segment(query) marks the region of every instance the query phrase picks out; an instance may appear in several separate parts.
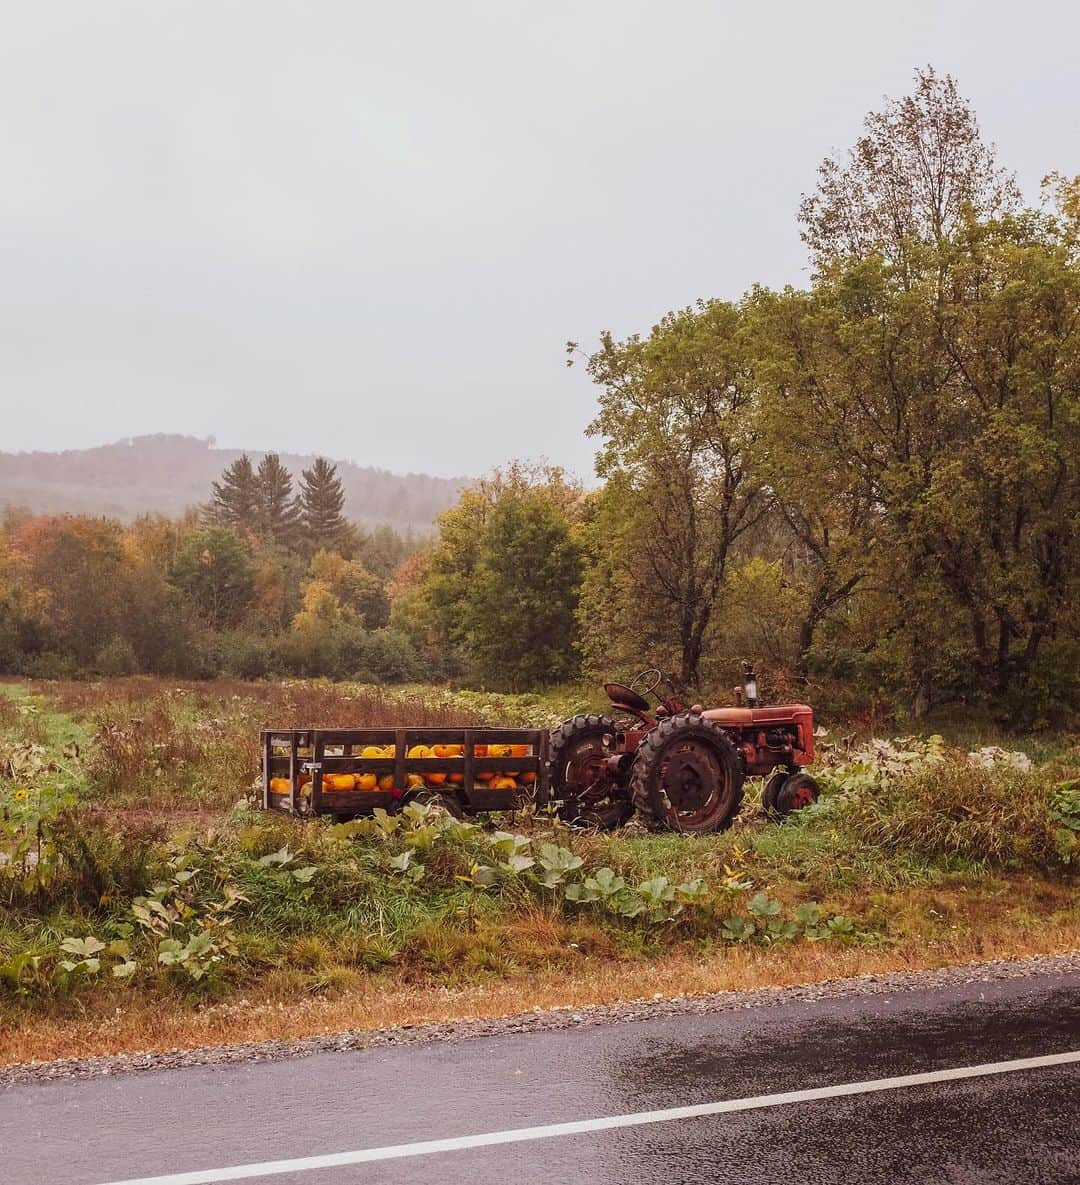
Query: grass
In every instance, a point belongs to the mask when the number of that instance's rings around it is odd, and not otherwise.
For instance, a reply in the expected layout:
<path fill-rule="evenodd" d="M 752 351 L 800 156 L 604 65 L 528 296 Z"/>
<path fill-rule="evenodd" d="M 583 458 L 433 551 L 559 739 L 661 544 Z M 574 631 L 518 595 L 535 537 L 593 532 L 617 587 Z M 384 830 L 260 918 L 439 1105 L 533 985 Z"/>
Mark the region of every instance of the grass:
<path fill-rule="evenodd" d="M 574 938 L 549 917 L 526 918 L 517 926 L 515 949 L 547 955 L 536 965 L 506 974 L 464 975 L 454 983 L 406 970 L 377 971 L 334 963 L 310 966 L 311 949 L 294 951 L 294 962 L 267 975 L 260 984 L 223 1000 L 182 1000 L 163 1010 L 160 1002 L 135 995 L 105 995 L 90 1001 L 77 1022 L 54 1015 L 35 1015 L 0 1030 L 0 1064 L 240 1042 L 297 1038 L 341 1031 L 472 1020 L 549 1009 L 806 983 L 860 975 L 927 969 L 981 960 L 1064 953 L 1080 948 L 1080 919 L 1074 904 L 1049 913 L 1039 891 L 1016 881 L 985 899 L 957 889 L 891 903 L 919 921 L 905 943 L 887 949 L 808 944 L 769 949 L 673 949 L 658 958 L 571 946 Z M 1007 893 L 1016 903 L 1002 909 L 1001 896 Z"/>
<path fill-rule="evenodd" d="M 750 782 L 744 813 L 729 832 L 699 839 L 627 830 L 605 835 L 569 831 L 545 815 L 503 816 L 475 829 L 421 816 L 339 826 L 266 815 L 250 807 L 261 727 L 547 722 L 540 700 L 414 688 L 397 691 L 317 682 L 180 684 L 140 679 L 6 686 L 0 700 L 0 1062 L 282 1036 L 520 1012 L 535 1008 L 776 984 L 1006 956 L 1055 953 L 1080 947 L 1080 800 L 1069 787 L 1080 774 L 1080 755 L 1069 737 L 1045 748 L 1045 761 L 1030 771 L 972 769 L 960 754 L 913 746 L 901 775 L 866 770 L 859 753 L 838 746 L 827 757 L 825 800 L 785 826 L 767 825 L 756 808 L 761 786 Z M 608 902 L 571 899 L 605 868 L 626 884 Z M 4 754 L 25 753 L 29 741 L 37 767 L 4 779 Z M 503 862 L 513 845 L 536 864 L 518 871 Z M 559 715 L 579 704 L 572 689 L 546 705 Z M 497 826 L 519 834 L 518 841 L 498 840 Z"/>

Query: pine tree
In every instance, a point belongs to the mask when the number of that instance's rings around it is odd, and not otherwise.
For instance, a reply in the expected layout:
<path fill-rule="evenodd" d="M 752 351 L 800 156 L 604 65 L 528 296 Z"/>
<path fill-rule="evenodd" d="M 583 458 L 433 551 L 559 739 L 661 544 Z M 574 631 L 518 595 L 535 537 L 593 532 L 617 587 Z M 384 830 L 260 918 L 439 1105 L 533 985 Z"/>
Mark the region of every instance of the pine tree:
<path fill-rule="evenodd" d="M 321 457 L 317 457 L 311 469 L 303 470 L 299 498 L 303 520 L 311 545 L 315 548 L 332 545 L 341 535 L 347 525 L 342 513 L 345 499 L 341 481 L 337 476 L 336 465 Z"/>
<path fill-rule="evenodd" d="M 274 452 L 264 456 L 257 469 L 259 531 L 264 539 L 286 548 L 292 548 L 298 543 L 300 532 L 300 507 L 293 493 L 291 475 Z"/>
<path fill-rule="evenodd" d="M 215 525 L 228 527 L 240 533 L 257 529 L 259 517 L 258 511 L 260 498 L 259 483 L 249 457 L 246 452 L 223 471 L 221 481 L 212 483 L 212 499 L 206 510 L 206 518 Z"/>

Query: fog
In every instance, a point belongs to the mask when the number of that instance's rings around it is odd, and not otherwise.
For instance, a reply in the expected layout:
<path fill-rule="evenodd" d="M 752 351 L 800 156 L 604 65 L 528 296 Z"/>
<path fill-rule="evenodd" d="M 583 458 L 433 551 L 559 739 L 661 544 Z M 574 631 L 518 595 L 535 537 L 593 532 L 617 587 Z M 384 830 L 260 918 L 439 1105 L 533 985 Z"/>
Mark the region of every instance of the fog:
<path fill-rule="evenodd" d="M 119 2 L 26 4 L 6 2 L 0 46 L 0 252 L 0 450 L 76 448 L 152 431 L 214 436 L 222 446 L 317 452 L 402 471 L 474 475 L 511 456 L 546 457 L 587 476 L 594 450 L 583 434 L 595 398 L 584 373 L 564 368 L 563 342 L 645 330 L 666 310 L 706 296 L 736 298 L 753 282 L 803 284 L 807 273 L 794 213 L 822 155 L 853 142 L 865 111 L 906 90 L 917 64 L 953 73 L 1030 199 L 1047 171 L 1080 172 L 1080 85 L 1074 59 L 1080 21 L 1070 7 L 1052 3 L 760 4 L 612 2 L 546 3 Z"/>

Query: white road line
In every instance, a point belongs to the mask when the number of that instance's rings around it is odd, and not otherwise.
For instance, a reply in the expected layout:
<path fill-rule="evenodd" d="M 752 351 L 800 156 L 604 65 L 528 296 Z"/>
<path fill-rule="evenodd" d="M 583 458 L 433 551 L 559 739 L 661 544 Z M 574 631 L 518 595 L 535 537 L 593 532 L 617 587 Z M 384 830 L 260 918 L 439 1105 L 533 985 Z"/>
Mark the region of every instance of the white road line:
<path fill-rule="evenodd" d="M 424 1155 L 702 1117 L 810 1101 L 835 1098 L 1070 1064 L 1080 1063 L 1080 1050 L 1022 1059 L 918 1073 L 910 1075 L 614 1116 L 298 1158 L 114 1181 L 104 1185 L 203 1185 Z"/>

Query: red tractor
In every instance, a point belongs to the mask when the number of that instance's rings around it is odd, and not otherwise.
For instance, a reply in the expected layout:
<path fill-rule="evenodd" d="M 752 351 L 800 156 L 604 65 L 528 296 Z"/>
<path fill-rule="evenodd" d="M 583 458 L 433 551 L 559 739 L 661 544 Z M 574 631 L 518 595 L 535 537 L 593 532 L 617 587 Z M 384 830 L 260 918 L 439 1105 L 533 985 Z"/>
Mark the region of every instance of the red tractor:
<path fill-rule="evenodd" d="M 608 683 L 603 686 L 615 710 L 611 715 L 585 714 L 572 717 L 552 732 L 549 751 L 550 794 L 563 819 L 572 823 L 608 828 L 622 824 L 637 810 L 651 829 L 701 835 L 729 827 L 741 807 L 746 776 L 768 777 L 763 796 L 764 811 L 777 821 L 818 800 L 818 784 L 801 769 L 814 760 L 813 709 L 804 705 L 757 707 L 756 678 L 751 666 L 744 664 L 746 706 L 708 709 L 696 704 L 687 711 L 671 694 L 653 708 L 646 698 L 664 679 L 657 668 L 641 672 L 627 685 Z"/>

